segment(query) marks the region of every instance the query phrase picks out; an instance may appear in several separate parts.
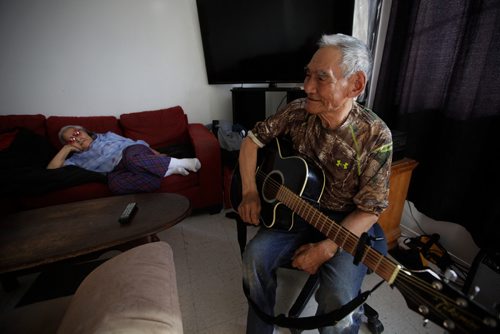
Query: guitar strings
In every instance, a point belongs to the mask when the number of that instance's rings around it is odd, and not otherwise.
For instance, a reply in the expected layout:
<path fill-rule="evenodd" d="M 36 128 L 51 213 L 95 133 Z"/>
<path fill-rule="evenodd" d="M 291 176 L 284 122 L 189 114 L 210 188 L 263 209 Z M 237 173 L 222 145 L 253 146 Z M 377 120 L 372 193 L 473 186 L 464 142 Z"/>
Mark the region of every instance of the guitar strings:
<path fill-rule="evenodd" d="M 342 241 L 340 246 L 353 254 L 359 241 L 358 237 L 332 220 L 298 195 L 283 185 L 272 178 L 268 178 L 265 183 L 270 187 L 266 190 L 271 190 L 276 194 L 275 199 L 279 196 L 280 190 L 284 191 L 282 202 L 300 216 L 309 221 L 314 220 L 319 221 L 320 225 L 318 228 L 322 233 L 328 227 L 325 235 L 329 237 L 329 233 L 332 227 L 337 230 L 333 239 L 337 244 L 337 239 L 340 233 Z M 455 306 L 455 301 L 443 294 L 435 290 L 431 285 L 420 278 L 404 272 L 401 276 L 398 272 L 396 279 L 398 282 L 397 286 L 422 304 L 428 306 L 437 312 L 444 316 L 443 312 L 436 308 L 413 290 L 416 287 L 429 294 L 436 296 L 449 303 Z M 363 263 L 367 262 L 375 265 L 375 268 L 371 268 L 387 281 L 391 278 L 398 265 L 377 251 L 365 244 L 363 254 Z M 460 312 L 468 317 L 477 319 L 477 317 L 462 308 L 458 308 Z M 265 178 L 269 175 L 258 169 L 257 176 L 261 178 Z M 411 287 L 406 284 L 411 282 Z M 316 227 L 317 224 L 312 224 Z M 312 213 L 311 217 L 308 216 Z"/>

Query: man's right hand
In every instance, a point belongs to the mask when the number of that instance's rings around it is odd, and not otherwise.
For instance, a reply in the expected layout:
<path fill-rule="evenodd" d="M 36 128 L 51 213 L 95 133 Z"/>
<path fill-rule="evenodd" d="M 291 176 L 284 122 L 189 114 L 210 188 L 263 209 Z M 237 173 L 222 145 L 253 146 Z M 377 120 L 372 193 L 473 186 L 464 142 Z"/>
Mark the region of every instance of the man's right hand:
<path fill-rule="evenodd" d="M 259 225 L 261 220 L 259 220 L 261 209 L 261 204 L 259 196 L 257 192 L 251 192 L 247 194 L 244 194 L 241 202 L 238 208 L 238 212 L 242 220 L 247 223 L 255 225 Z"/>

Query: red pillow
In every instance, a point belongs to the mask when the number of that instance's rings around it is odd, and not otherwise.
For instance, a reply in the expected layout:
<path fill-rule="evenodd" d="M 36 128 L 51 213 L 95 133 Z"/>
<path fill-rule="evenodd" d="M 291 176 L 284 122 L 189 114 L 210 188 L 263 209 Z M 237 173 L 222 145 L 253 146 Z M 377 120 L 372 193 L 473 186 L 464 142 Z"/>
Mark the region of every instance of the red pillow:
<path fill-rule="evenodd" d="M 44 115 L 38 114 L 34 114 L 32 115 L 0 115 L 0 132 L 2 133 L 11 131 L 17 128 L 25 128 L 32 131 L 37 134 L 44 136 L 46 135 L 45 123 L 46 119 Z"/>
<path fill-rule="evenodd" d="M 0 151 L 4 150 L 10 147 L 10 146 L 14 140 L 18 132 L 17 128 L 16 130 L 11 131 L 3 133 L 0 134 Z"/>
<path fill-rule="evenodd" d="M 165 109 L 124 114 L 120 115 L 120 124 L 126 137 L 136 140 L 141 139 L 147 142 L 151 147 L 156 148 L 162 147 L 174 144 L 183 144 L 188 142 L 187 117 L 180 106 Z"/>

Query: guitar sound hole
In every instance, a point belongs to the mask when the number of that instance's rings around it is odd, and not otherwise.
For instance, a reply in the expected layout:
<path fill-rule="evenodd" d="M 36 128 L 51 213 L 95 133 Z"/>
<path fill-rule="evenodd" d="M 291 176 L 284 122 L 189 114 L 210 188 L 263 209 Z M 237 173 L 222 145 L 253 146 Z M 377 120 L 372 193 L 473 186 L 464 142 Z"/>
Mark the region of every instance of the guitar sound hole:
<path fill-rule="evenodd" d="M 284 178 L 283 174 L 279 171 L 273 171 L 268 174 L 263 183 L 262 188 L 262 199 L 269 203 L 273 203 L 276 199 L 277 194 L 280 187 L 283 183 Z"/>

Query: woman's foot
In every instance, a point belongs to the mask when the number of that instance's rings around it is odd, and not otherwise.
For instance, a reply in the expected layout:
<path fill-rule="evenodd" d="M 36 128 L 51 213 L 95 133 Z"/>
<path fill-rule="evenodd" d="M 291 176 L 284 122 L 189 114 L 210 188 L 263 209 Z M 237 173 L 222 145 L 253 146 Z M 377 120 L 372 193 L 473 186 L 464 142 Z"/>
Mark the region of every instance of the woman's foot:
<path fill-rule="evenodd" d="M 196 172 L 201 168 L 201 164 L 199 160 L 196 158 L 185 158 L 183 159 L 171 158 L 169 166 L 169 170 L 171 168 L 184 168 L 184 169 L 189 171 Z"/>
<path fill-rule="evenodd" d="M 196 172 L 201 168 L 201 164 L 198 158 L 187 158 L 181 159 L 171 158 L 171 160 L 167 171 L 164 177 L 175 174 L 185 175 L 183 176 L 189 175 L 189 171 Z"/>
<path fill-rule="evenodd" d="M 201 167 L 201 162 L 196 158 L 188 158 L 184 159 L 180 159 L 183 161 L 183 167 L 188 170 L 190 171 L 197 172 Z"/>

